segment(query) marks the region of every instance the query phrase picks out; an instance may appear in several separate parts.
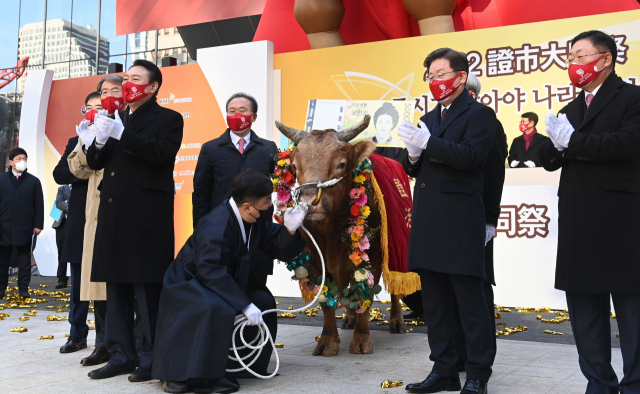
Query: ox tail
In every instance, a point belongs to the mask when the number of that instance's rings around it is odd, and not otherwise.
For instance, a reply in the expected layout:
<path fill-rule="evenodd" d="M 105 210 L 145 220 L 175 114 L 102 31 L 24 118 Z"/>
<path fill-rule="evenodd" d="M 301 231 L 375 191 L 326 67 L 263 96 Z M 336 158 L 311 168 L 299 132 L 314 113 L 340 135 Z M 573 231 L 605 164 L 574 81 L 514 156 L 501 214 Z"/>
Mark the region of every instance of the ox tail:
<path fill-rule="evenodd" d="M 382 265 L 382 276 L 385 288 L 388 293 L 393 294 L 401 298 L 413 293 L 421 289 L 421 284 L 419 275 L 414 272 L 405 272 L 391 271 L 389 268 L 389 249 L 388 222 L 383 193 L 373 174 L 371 174 L 371 180 L 374 192 L 374 200 L 378 206 L 381 217 L 380 239 L 383 258 Z"/>

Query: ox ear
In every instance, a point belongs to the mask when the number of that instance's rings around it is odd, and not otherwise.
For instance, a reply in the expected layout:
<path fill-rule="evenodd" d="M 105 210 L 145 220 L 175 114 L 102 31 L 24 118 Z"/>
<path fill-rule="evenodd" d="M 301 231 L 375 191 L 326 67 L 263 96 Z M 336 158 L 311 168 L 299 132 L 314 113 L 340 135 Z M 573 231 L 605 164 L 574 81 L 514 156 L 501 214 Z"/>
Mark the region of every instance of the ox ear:
<path fill-rule="evenodd" d="M 361 162 L 364 158 L 369 156 L 375 152 L 376 146 L 374 142 L 370 141 L 361 141 L 354 145 L 353 149 L 355 161 L 354 166 Z"/>

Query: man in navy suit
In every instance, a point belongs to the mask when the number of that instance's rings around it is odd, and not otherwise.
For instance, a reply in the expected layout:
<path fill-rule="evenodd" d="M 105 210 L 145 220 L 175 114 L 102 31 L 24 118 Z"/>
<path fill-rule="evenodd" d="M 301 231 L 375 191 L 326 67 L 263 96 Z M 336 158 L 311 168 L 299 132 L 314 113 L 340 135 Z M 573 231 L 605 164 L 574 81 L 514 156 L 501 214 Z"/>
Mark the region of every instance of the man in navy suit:
<path fill-rule="evenodd" d="M 454 302 L 457 302 L 467 350 L 466 372 L 468 376 L 461 394 L 486 393 L 488 380 L 491 375 L 493 332 L 483 286 L 486 276 L 485 267 L 486 216 L 483 201 L 483 174 L 485 161 L 492 147 L 496 133 L 496 114 L 492 109 L 477 102 L 469 93 L 465 86 L 469 69 L 466 55 L 448 48 L 442 48 L 430 53 L 423 64 L 428 69 L 424 79 L 430 82 L 431 93 L 439 104 L 419 120 L 419 128 L 406 121 L 399 127 L 399 136 L 406 144 L 408 155 L 402 160 L 406 173 L 416 178 L 412 229 L 409 242 L 409 269 L 419 273 L 421 278 L 424 314 L 429 333 L 430 358 L 434 363 L 432 371 L 424 381 L 406 386 L 407 391 L 419 393 L 431 393 L 444 390 L 455 391 L 462 389 L 456 364 L 458 357 L 455 346 L 455 317 Z"/>

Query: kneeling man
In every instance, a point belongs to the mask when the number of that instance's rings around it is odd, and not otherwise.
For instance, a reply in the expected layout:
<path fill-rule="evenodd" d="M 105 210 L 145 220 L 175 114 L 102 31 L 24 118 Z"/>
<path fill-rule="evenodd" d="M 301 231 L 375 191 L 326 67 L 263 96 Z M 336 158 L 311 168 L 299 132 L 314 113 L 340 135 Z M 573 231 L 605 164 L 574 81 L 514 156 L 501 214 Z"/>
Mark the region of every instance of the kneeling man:
<path fill-rule="evenodd" d="M 201 219 L 197 227 L 165 274 L 157 324 L 152 376 L 164 382 L 164 392 L 212 392 L 218 380 L 224 377 L 226 368 L 238 368 L 237 363 L 228 362 L 235 317 L 242 312 L 247 318 L 250 325 L 257 325 L 264 321 L 260 311 L 276 308 L 275 299 L 251 267 L 252 256 L 259 248 L 273 259 L 291 260 L 304 250 L 305 242 L 297 231 L 307 213 L 307 207 L 301 204 L 285 211 L 285 226 L 272 223 L 273 207 L 271 201 L 273 187 L 270 178 L 250 169 L 233 178 L 231 197 Z M 251 369 L 265 375 L 272 351 L 271 345 L 267 345 Z M 264 320 L 275 340 L 278 319 L 274 312 L 264 316 Z M 252 327 L 244 335 L 249 342 L 255 337 L 257 328 Z"/>

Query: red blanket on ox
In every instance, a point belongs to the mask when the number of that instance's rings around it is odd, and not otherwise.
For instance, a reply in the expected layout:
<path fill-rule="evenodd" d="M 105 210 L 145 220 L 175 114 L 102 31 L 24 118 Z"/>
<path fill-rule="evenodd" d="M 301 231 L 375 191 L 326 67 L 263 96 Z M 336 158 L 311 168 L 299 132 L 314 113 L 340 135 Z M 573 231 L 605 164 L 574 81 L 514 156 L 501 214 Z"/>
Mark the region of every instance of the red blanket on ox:
<path fill-rule="evenodd" d="M 373 164 L 373 172 L 372 183 L 374 191 L 374 199 L 378 204 L 382 218 L 382 225 L 380 233 L 383 255 L 383 278 L 387 292 L 403 297 L 420 289 L 420 279 L 416 273 L 408 272 L 408 250 L 409 234 L 411 229 L 412 201 L 409 179 L 402 166 L 398 162 L 374 153 L 369 158 Z"/>

